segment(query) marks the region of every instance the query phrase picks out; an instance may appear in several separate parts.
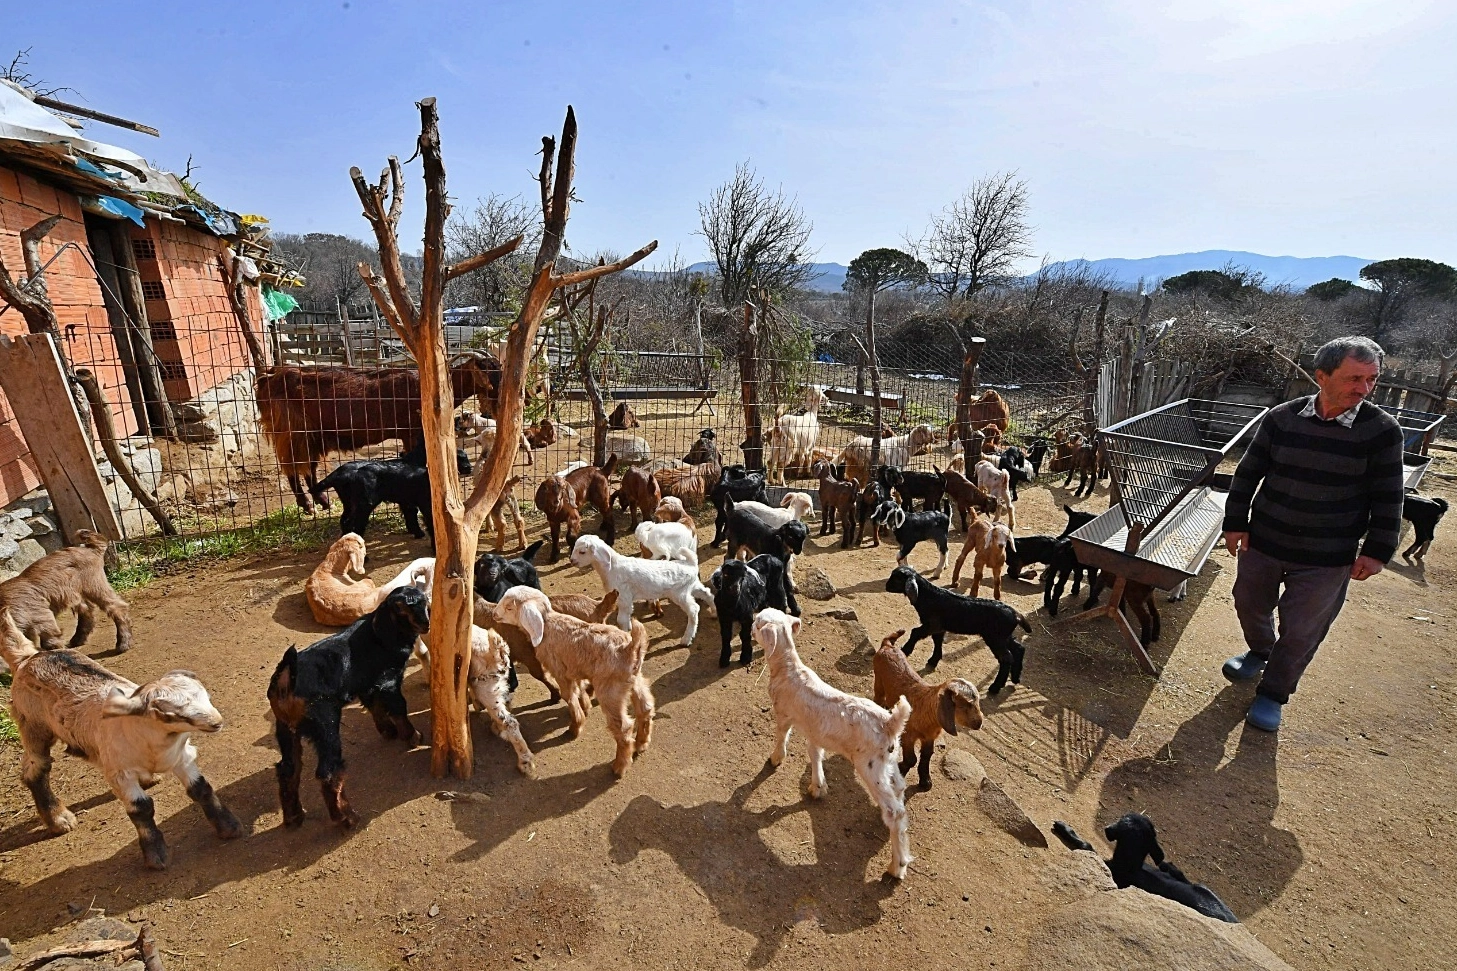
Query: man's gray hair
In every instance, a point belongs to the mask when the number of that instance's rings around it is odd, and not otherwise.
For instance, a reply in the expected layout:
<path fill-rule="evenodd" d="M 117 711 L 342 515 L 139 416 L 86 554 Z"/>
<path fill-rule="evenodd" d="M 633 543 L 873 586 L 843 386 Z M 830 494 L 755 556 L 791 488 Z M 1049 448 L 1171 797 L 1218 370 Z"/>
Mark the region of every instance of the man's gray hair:
<path fill-rule="evenodd" d="M 1329 374 L 1337 370 L 1347 358 L 1353 358 L 1359 362 L 1367 364 L 1374 363 L 1379 367 L 1383 366 L 1385 353 L 1381 346 L 1369 338 L 1356 336 L 1347 336 L 1334 339 L 1321 346 L 1315 354 L 1313 368 Z"/>

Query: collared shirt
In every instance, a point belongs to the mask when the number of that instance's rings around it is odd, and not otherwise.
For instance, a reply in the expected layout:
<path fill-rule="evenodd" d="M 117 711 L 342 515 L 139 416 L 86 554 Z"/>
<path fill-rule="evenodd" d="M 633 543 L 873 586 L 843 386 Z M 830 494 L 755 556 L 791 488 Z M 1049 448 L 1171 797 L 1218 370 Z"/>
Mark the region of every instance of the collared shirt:
<path fill-rule="evenodd" d="M 1351 428 L 1354 424 L 1361 406 L 1359 401 L 1354 407 L 1336 416 L 1334 420 L 1346 428 Z M 1320 418 L 1316 405 L 1318 395 L 1311 395 L 1305 406 L 1299 413 L 1300 417 L 1313 417 Z"/>

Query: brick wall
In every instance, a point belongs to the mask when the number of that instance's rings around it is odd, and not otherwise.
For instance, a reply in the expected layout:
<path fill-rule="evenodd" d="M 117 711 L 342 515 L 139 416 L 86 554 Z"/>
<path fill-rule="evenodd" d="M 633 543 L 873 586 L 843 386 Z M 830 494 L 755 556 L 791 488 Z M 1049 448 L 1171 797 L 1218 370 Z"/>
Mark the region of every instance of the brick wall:
<path fill-rule="evenodd" d="M 0 167 L 0 254 L 13 278 L 25 276 L 19 232 L 52 215 L 60 214 L 62 218 L 39 244 L 43 264 L 70 242 L 81 249 L 68 248 L 44 273 L 49 295 L 61 329 L 64 351 L 76 366 L 93 366 L 102 382 L 120 434 L 132 434 L 136 429 L 126 384 L 105 380 L 106 375 L 115 370 L 116 350 L 100 288 L 86 259 L 91 255 L 78 198 L 65 190 L 51 187 L 26 174 Z M 7 402 L 0 391 L 0 504 L 7 504 L 40 484 L 39 475 Z M 0 317 L 0 332 L 14 336 L 28 331 L 18 310 L 8 309 Z"/>

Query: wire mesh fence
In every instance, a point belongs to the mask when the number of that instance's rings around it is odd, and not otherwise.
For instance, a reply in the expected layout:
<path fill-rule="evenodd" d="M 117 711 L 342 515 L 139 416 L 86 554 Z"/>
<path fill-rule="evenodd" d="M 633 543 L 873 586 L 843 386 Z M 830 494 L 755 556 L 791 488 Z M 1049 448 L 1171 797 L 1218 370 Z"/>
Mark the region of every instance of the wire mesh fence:
<path fill-rule="evenodd" d="M 365 315 L 342 308 L 301 312 L 268 334 L 270 357 L 283 362 L 261 386 L 236 328 L 157 320 L 151 331 L 159 358 L 176 362 L 164 381 L 168 407 L 178 418 L 176 438 L 153 434 L 145 391 L 130 366 L 99 344 L 87 357 L 117 418 L 123 454 L 172 520 L 178 535 L 163 539 L 154 520 L 104 461 L 100 468 L 122 525 L 121 554 L 134 561 L 199 546 L 200 541 L 247 532 L 314 531 L 332 521 L 333 510 L 302 511 L 311 501 L 309 471 L 316 483 L 345 461 L 395 458 L 420 436 L 418 376 L 407 362 L 391 366 L 387 340 L 357 327 Z M 635 414 L 636 427 L 610 430 L 608 444 L 623 464 L 660 467 L 681 463 L 705 429 L 712 429 L 724 464 L 745 462 L 745 387 L 739 360 L 716 355 L 618 347 L 592 361 L 592 375 L 601 392 L 604 417 L 623 403 Z M 817 412 L 817 444 L 831 454 L 872 429 L 872 374 L 862 362 L 841 360 L 827 347 L 798 359 L 754 358 L 751 367 L 762 436 L 766 442 L 780 415 L 804 413 L 807 388 L 820 387 L 829 399 Z M 909 366 L 880 368 L 883 432 L 896 435 L 926 423 L 938 433 L 936 447 L 913 461 L 919 467 L 944 466 L 950 457 L 945 431 L 953 417 L 962 357 L 958 347 L 902 347 L 890 342 L 883 350 L 884 360 Z M 551 416 L 560 431 L 556 441 L 518 456 L 512 492 L 531 521 L 534 491 L 543 479 L 577 461 L 591 461 L 596 417 L 577 362 L 560 345 L 550 354 L 552 381 L 528 404 L 528 419 Z M 1081 417 L 1084 379 L 1067 368 L 1033 366 L 994 349 L 982 356 L 980 388 L 998 390 L 1011 411 L 1009 439 L 1023 442 Z M 490 410 L 471 381 L 457 381 L 458 412 Z M 788 485 L 813 492 L 817 484 L 805 462 L 788 469 Z M 481 442 L 463 434 L 458 443 L 474 466 L 484 457 Z M 375 530 L 399 530 L 400 521 L 381 509 Z M 455 345 L 470 347 L 478 322 L 464 324 Z M 354 365 L 340 364 L 346 332 Z"/>

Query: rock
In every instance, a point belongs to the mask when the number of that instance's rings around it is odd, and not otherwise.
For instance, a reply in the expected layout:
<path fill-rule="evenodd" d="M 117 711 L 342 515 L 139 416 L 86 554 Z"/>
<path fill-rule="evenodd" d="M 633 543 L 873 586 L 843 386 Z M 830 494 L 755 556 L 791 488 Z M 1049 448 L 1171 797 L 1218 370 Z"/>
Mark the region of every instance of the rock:
<path fill-rule="evenodd" d="M 999 785 L 989 778 L 982 778 L 977 796 L 977 807 L 1001 828 L 1028 846 L 1046 848 L 1048 844 L 1045 836 L 1020 807 Z"/>
<path fill-rule="evenodd" d="M 15 519 L 21 520 L 28 519 L 35 514 L 28 508 L 24 506 L 20 506 L 7 510 L 7 515 Z"/>
<path fill-rule="evenodd" d="M 795 586 L 796 592 L 810 599 L 821 601 L 827 601 L 836 597 L 836 591 L 832 583 L 823 571 L 813 564 L 800 563 L 796 569 Z"/>
<path fill-rule="evenodd" d="M 846 607 L 832 608 L 822 612 L 822 616 L 844 621 L 854 622 L 858 622 L 859 618 L 854 608 Z"/>
<path fill-rule="evenodd" d="M 49 512 L 52 508 L 52 504 L 47 493 L 42 492 L 35 494 L 25 497 L 25 501 L 35 514 L 41 514 Z"/>
<path fill-rule="evenodd" d="M 1071 852 L 1061 856 L 1054 866 L 1075 871 L 1056 881 L 1060 893 L 1077 894 L 1076 884 L 1082 879 L 1082 894 L 1038 923 L 1029 940 L 1023 966 L 1026 970 L 1068 967 L 1097 971 L 1130 968 L 1178 968 L 1182 971 L 1234 971 L 1239 968 L 1260 971 L 1291 971 L 1289 966 L 1258 941 L 1244 925 L 1224 923 L 1201 915 L 1189 908 L 1133 888 L 1115 890 L 1104 866 L 1091 853 Z M 1102 876 L 1093 874 L 1094 864 Z"/>
<path fill-rule="evenodd" d="M 7 537 L 18 542 L 33 535 L 34 531 L 30 525 L 22 518 L 16 518 L 12 515 L 4 524 L 3 531 Z"/>
<path fill-rule="evenodd" d="M 3 536 L 0 536 L 0 563 L 10 560 L 18 554 L 20 549 L 19 543 Z"/>
<path fill-rule="evenodd" d="M 954 781 L 969 782 L 979 787 L 986 777 L 985 769 L 976 757 L 964 750 L 947 748 L 941 762 L 941 771 L 946 778 Z"/>
<path fill-rule="evenodd" d="M 20 571 L 41 559 L 47 554 L 47 549 L 34 539 L 26 538 L 18 544 L 17 552 L 10 557 L 8 568 Z"/>
<path fill-rule="evenodd" d="M 27 521 L 27 525 L 30 527 L 32 536 L 44 536 L 52 533 L 56 531 L 56 527 L 47 516 L 37 516 Z"/>
<path fill-rule="evenodd" d="M 135 941 L 139 930 L 124 921 L 113 917 L 99 916 L 80 921 L 66 934 L 67 943 L 84 943 L 95 940 L 112 940 Z"/>
<path fill-rule="evenodd" d="M 0 938 L 0 969 L 6 968 L 13 963 L 14 955 L 14 951 L 11 946 L 10 941 L 6 938 Z"/>
<path fill-rule="evenodd" d="M 10 569 L 0 569 L 0 584 L 18 575 L 18 571 L 8 570 Z"/>

